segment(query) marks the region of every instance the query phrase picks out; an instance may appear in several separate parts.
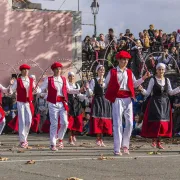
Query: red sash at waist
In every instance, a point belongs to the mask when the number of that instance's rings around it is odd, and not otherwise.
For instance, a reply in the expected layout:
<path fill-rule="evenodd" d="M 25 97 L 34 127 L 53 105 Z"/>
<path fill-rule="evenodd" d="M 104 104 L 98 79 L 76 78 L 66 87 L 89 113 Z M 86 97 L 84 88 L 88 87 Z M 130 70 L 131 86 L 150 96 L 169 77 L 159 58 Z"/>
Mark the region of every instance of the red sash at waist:
<path fill-rule="evenodd" d="M 63 102 L 62 103 L 66 111 L 70 110 L 69 109 L 67 104 L 66 103 L 65 98 L 61 96 L 57 96 L 57 100 L 55 101 L 59 102 Z"/>
<path fill-rule="evenodd" d="M 130 91 L 120 90 L 119 90 L 117 94 L 116 98 L 126 98 L 131 97 L 131 92 Z"/>

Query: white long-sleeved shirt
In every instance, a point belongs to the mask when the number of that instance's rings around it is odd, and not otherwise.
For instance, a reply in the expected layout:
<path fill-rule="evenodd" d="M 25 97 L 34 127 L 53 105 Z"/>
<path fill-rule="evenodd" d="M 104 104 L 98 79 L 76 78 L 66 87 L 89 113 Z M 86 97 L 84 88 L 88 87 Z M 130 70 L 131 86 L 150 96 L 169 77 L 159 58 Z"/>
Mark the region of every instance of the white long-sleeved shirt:
<path fill-rule="evenodd" d="M 118 82 L 120 85 L 120 90 L 123 90 L 130 91 L 128 87 L 128 80 L 127 69 L 124 70 L 124 71 L 119 68 L 119 66 L 115 67 L 117 68 L 117 74 Z M 142 84 L 145 81 L 141 78 L 138 80 L 137 81 L 135 77 L 132 73 L 132 76 L 133 84 L 135 88 Z M 110 72 L 109 72 L 105 80 L 105 88 L 107 88 L 110 80 L 111 75 Z"/>
<path fill-rule="evenodd" d="M 154 78 L 151 78 L 149 82 L 149 84 L 147 90 L 143 89 L 142 92 L 143 95 L 148 96 L 152 93 L 152 91 L 154 84 Z M 173 90 L 171 86 L 170 80 L 167 78 L 168 92 L 168 93 L 170 96 L 180 93 L 180 87 L 178 87 Z M 162 79 L 158 79 L 157 77 L 155 77 L 157 81 L 157 82 L 160 86 L 164 86 L 165 84 L 165 78 L 161 80 Z"/>
<path fill-rule="evenodd" d="M 90 82 L 88 90 L 90 95 L 93 95 L 95 85 L 95 81 L 93 78 Z M 105 87 L 105 80 L 103 77 L 103 87 Z M 97 81 L 99 81 L 100 77 L 96 77 Z"/>
<path fill-rule="evenodd" d="M 70 83 L 69 81 L 69 86 L 71 89 L 80 90 L 80 87 L 77 83 L 77 87 L 75 83 Z M 81 94 L 81 93 L 77 95 L 78 99 L 82 102 L 85 100 L 87 100 L 87 98 L 85 94 Z"/>
<path fill-rule="evenodd" d="M 8 88 L 6 88 L 0 84 L 0 89 L 2 92 L 3 93 L 8 93 Z"/>
<path fill-rule="evenodd" d="M 57 77 L 53 77 L 54 79 L 54 83 L 55 87 L 57 90 L 57 96 L 62 96 L 63 98 L 62 86 L 63 88 L 63 81 L 61 77 L 59 76 Z M 68 81 L 66 80 L 67 93 L 72 94 L 77 94 L 81 93 L 79 91 L 79 89 L 74 89 L 70 87 Z M 48 78 L 46 78 L 40 87 L 38 93 L 41 93 L 45 91 L 48 87 Z"/>
<path fill-rule="evenodd" d="M 29 91 L 30 81 L 29 77 L 20 77 L 22 80 L 22 82 L 26 90 L 27 96 L 28 98 L 29 96 Z M 11 90 L 14 92 L 16 92 L 17 88 L 17 81 L 16 79 L 11 87 Z M 33 88 L 35 88 L 35 85 L 36 87 L 34 80 L 33 82 Z"/>

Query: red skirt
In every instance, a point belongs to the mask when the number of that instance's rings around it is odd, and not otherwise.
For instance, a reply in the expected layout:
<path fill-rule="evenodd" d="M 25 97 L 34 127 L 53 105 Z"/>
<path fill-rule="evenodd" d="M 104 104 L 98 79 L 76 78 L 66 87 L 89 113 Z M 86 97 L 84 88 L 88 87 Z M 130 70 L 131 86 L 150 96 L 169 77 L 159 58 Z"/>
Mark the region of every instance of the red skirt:
<path fill-rule="evenodd" d="M 90 122 L 90 134 L 105 134 L 112 135 L 112 119 L 108 119 L 98 118 L 91 117 Z"/>
<path fill-rule="evenodd" d="M 148 117 L 149 115 L 149 109 L 151 108 L 150 106 L 150 102 L 149 102 L 146 109 L 144 116 L 142 129 L 141 136 L 143 137 L 150 138 L 167 137 L 172 137 L 172 110 L 170 106 L 169 109 L 169 114 L 170 112 L 169 119 L 170 117 L 169 121 L 166 121 L 160 120 L 152 122 L 151 121 L 150 122 Z"/>
<path fill-rule="evenodd" d="M 69 121 L 68 128 L 68 129 L 73 131 L 82 132 L 83 130 L 83 116 L 81 113 L 80 115 L 75 117 L 71 116 L 68 117 L 68 123 Z"/>

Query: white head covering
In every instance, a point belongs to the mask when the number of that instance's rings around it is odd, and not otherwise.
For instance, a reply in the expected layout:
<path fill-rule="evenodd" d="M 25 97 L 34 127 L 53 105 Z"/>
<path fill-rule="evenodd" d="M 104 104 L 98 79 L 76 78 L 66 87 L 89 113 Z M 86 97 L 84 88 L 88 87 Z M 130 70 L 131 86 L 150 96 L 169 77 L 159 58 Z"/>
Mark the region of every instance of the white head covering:
<path fill-rule="evenodd" d="M 159 63 L 156 65 L 156 69 L 159 69 L 157 68 L 161 67 L 166 70 L 166 65 L 163 63 Z"/>
<path fill-rule="evenodd" d="M 36 80 L 36 76 L 34 75 L 30 75 L 31 78 L 33 78 L 33 80 Z"/>
<path fill-rule="evenodd" d="M 68 78 L 70 76 L 75 76 L 75 73 L 73 72 L 69 72 L 68 74 Z"/>
<path fill-rule="evenodd" d="M 96 68 L 96 74 L 98 72 L 99 68 L 104 67 L 103 65 L 99 64 Z"/>

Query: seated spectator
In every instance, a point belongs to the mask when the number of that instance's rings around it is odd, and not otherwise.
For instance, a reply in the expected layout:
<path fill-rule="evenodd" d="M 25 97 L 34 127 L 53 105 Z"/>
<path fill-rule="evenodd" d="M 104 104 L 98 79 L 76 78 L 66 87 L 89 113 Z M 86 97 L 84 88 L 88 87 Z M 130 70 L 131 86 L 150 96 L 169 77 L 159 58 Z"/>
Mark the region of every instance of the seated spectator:
<path fill-rule="evenodd" d="M 171 36 L 168 43 L 168 48 L 170 48 L 176 45 L 175 39 L 174 36 Z"/>
<path fill-rule="evenodd" d="M 17 114 L 17 104 L 16 97 L 12 97 L 12 102 L 10 110 L 10 115 L 12 118 L 13 119 Z"/>
<path fill-rule="evenodd" d="M 86 54 L 86 58 L 87 60 L 91 60 L 92 56 L 92 54 L 94 51 L 93 46 L 91 44 L 91 40 L 89 36 L 86 36 L 82 43 L 82 52 Z"/>
<path fill-rule="evenodd" d="M 132 137 L 142 137 L 140 136 L 141 134 L 141 133 L 143 121 L 141 120 L 139 115 L 136 115 L 134 119 L 135 123 L 135 126 L 132 132 Z"/>
<path fill-rule="evenodd" d="M 180 136 L 180 95 L 177 95 L 175 98 L 173 106 L 174 110 L 173 117 L 173 134 L 176 136 Z"/>

